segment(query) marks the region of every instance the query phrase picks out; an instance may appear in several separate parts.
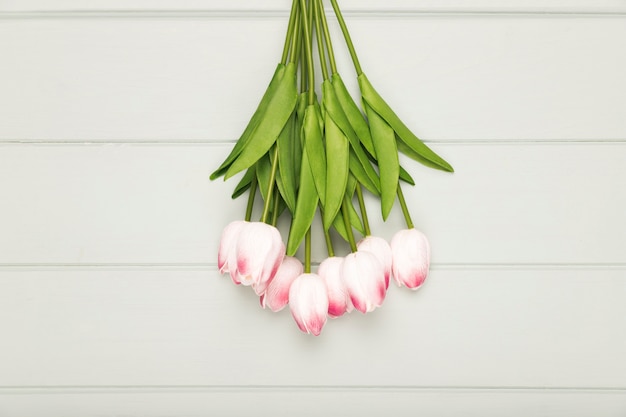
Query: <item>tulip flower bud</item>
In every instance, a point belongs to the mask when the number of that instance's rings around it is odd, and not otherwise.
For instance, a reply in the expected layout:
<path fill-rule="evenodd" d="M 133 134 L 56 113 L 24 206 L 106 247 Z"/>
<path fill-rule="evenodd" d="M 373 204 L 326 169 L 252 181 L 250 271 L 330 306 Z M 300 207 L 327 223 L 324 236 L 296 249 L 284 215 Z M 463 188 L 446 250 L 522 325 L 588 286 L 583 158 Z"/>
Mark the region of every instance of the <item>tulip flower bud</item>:
<path fill-rule="evenodd" d="M 342 274 L 354 308 L 363 313 L 371 312 L 382 304 L 386 295 L 385 276 L 384 268 L 375 255 L 367 251 L 358 251 L 345 257 L 342 270 Z"/>
<path fill-rule="evenodd" d="M 409 288 L 416 289 L 422 285 L 428 276 L 430 261 L 430 246 L 425 234 L 413 228 L 398 231 L 391 240 L 392 260 L 393 258 L 392 269 L 393 277 L 399 286 L 404 285 Z"/>
<path fill-rule="evenodd" d="M 302 332 L 318 336 L 326 322 L 329 303 L 326 286 L 323 279 L 316 274 L 306 273 L 301 275 L 293 282 L 289 291 L 289 302 L 291 313 L 299 328 Z"/>
<path fill-rule="evenodd" d="M 237 254 L 236 252 L 237 242 L 242 230 L 248 225 L 248 222 L 242 221 L 233 221 L 225 227 L 222 233 L 218 254 L 218 267 L 221 274 L 230 273 L 233 282 L 238 285 L 241 283 L 238 278 L 237 265 Z"/>
<path fill-rule="evenodd" d="M 384 268 L 385 285 L 388 289 L 392 267 L 392 254 L 390 245 L 386 240 L 380 237 L 372 236 L 367 236 L 357 244 L 358 251 L 368 251 L 375 255 L 378 260 L 380 261 Z"/>
<path fill-rule="evenodd" d="M 267 286 L 276 273 L 285 255 L 285 247 L 278 229 L 270 225 L 260 222 L 252 222 L 242 230 L 237 243 L 236 251 L 237 255 L 237 264 L 238 278 L 243 285 L 252 286 L 258 296 L 266 290 Z"/>
<path fill-rule="evenodd" d="M 278 269 L 277 273 L 271 281 L 265 292 L 260 297 L 260 303 L 263 308 L 268 307 L 274 312 L 280 311 L 288 304 L 289 298 L 289 291 L 293 281 L 303 273 L 303 265 L 297 258 L 286 256 Z"/>
<path fill-rule="evenodd" d="M 353 308 L 346 285 L 343 279 L 342 274 L 343 262 L 344 258 L 340 257 L 329 257 L 322 262 L 318 269 L 318 275 L 325 281 L 328 292 L 329 306 L 328 313 L 331 318 L 336 318 L 341 316 L 345 313 L 351 311 Z"/>

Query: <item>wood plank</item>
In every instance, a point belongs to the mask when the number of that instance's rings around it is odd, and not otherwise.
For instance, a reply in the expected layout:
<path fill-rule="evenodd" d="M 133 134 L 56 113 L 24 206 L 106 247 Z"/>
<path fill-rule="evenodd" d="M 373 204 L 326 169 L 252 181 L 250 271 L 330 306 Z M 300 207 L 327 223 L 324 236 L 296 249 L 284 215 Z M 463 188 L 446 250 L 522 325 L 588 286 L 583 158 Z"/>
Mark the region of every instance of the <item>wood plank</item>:
<path fill-rule="evenodd" d="M 280 56 L 286 23 L 285 16 L 184 16 L 177 18 L 155 15 L 147 18 L 127 16 L 109 19 L 87 18 L 5 19 L 0 26 L 0 114 L 0 141 L 225 141 L 238 137 L 255 108 Z M 623 16 L 503 16 L 470 15 L 462 16 L 398 15 L 392 18 L 366 14 L 350 18 L 350 24 L 364 69 L 375 86 L 419 136 L 431 141 L 454 140 L 601 140 L 626 138 L 626 77 L 626 27 Z M 356 83 L 345 48 L 336 40 L 340 70 L 354 92 Z M 335 23 L 332 30 L 340 40 Z"/>
<path fill-rule="evenodd" d="M 91 268 L 53 269 L 3 268 L 0 272 L 0 326 L 3 330 L 3 341 L 0 347 L 0 387 L 70 386 L 154 387 L 305 386 L 398 387 L 584 388 L 589 389 L 626 388 L 626 362 L 622 361 L 626 345 L 626 276 L 624 268 L 498 268 L 434 269 L 428 283 L 417 293 L 391 286 L 384 307 L 366 316 L 356 313 L 329 322 L 318 339 L 300 333 L 287 310 L 276 314 L 261 309 L 251 289 L 234 286 L 227 277 L 219 277 L 215 271 L 178 268 Z"/>
<path fill-rule="evenodd" d="M 397 11 L 444 12 L 492 12 L 509 13 L 513 12 L 526 13 L 530 12 L 577 13 L 613 13 L 626 11 L 624 4 L 618 0 L 496 0 L 422 0 L 418 2 L 411 0 L 388 0 L 384 2 L 373 0 L 343 0 L 339 3 L 346 12 L 361 11 L 376 12 Z M 5 0 L 0 6 L 0 11 L 27 12 L 52 11 L 57 12 L 83 10 L 100 12 L 114 10 L 194 10 L 231 10 L 244 11 L 252 9 L 261 10 L 285 10 L 291 3 L 284 0 L 267 0 L 260 3 L 253 3 L 243 0 L 173 0 L 92 0 L 88 2 L 77 0 L 21 0 L 17 1 Z"/>
<path fill-rule="evenodd" d="M 0 231 L 0 264 L 56 263 L 60 264 L 207 264 L 215 262 L 221 230 L 232 220 L 244 218 L 245 198 L 233 202 L 229 197 L 238 180 L 209 182 L 208 176 L 230 149 L 230 145 L 118 145 L 5 145 L 0 148 Z M 414 188 L 404 188 L 416 224 L 431 240 L 434 262 L 440 264 L 524 264 L 626 264 L 626 224 L 623 220 L 626 209 L 626 174 L 623 168 L 626 157 L 626 146 L 622 144 L 440 144 L 435 148 L 457 168 L 453 175 L 414 166 L 411 170 L 419 184 Z M 374 200 L 368 200 L 373 233 L 388 238 L 404 226 L 399 207 L 394 208 L 387 224 L 383 224 Z M 316 261 L 325 258 L 324 240 L 315 226 L 314 247 Z"/>
<path fill-rule="evenodd" d="M 419 414 L 437 417 L 450 417 L 462 415 L 469 417 L 498 417 L 505 415 L 512 417 L 541 416 L 548 417 L 587 417 L 591 415 L 600 415 L 604 417 L 622 417 L 626 409 L 626 395 L 621 391 L 604 391 L 496 390 L 378 390 L 374 389 L 352 390 L 339 387 L 317 390 L 273 389 L 167 390 L 113 390 L 101 392 L 90 390 L 62 390 L 61 392 L 42 390 L 0 394 L 0 416 L 55 417 L 93 417 L 107 415 L 132 415 L 168 417 L 188 416 L 195 417 L 210 415 L 257 415 L 259 410 L 266 410 L 274 416 L 293 416 L 312 417 L 322 415 L 341 415 L 377 416 L 391 412 L 395 416 L 412 416 Z"/>

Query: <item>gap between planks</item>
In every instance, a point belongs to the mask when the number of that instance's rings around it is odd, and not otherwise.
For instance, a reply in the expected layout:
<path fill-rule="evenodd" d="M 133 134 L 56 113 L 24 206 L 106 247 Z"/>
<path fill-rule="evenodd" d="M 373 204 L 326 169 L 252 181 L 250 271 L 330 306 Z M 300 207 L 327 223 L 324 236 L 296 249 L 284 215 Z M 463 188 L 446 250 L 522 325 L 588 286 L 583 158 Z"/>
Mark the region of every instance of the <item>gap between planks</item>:
<path fill-rule="evenodd" d="M 0 265 L 0 272 L 7 271 L 36 271 L 83 270 L 87 271 L 112 270 L 161 271 L 173 270 L 180 271 L 196 271 L 217 272 L 217 263 L 211 263 L 83 263 L 6 263 Z M 626 263 L 440 263 L 431 265 L 431 270 L 435 271 L 456 270 L 513 270 L 517 271 L 532 270 L 626 270 Z M 313 262 L 313 266 L 319 266 L 319 262 Z"/>
<path fill-rule="evenodd" d="M 51 10 L 29 11 L 0 11 L 0 19 L 26 20 L 47 19 L 210 19 L 282 19 L 289 16 L 289 10 L 285 9 L 265 10 L 210 10 L 206 9 L 188 10 L 86 10 L 76 9 L 57 11 Z M 604 8 L 586 8 L 567 10 L 532 8 L 523 9 L 503 10 L 494 9 L 490 10 L 481 8 L 453 9 L 420 8 L 399 10 L 344 10 L 343 15 L 349 19 L 414 19 L 422 17 L 447 17 L 451 16 L 470 17 L 482 17 L 486 16 L 501 17 L 546 17 L 550 18 L 559 17 L 621 18 L 626 17 L 626 11 L 624 7 Z M 336 20 L 331 9 L 326 9 L 330 20 Z"/>
<path fill-rule="evenodd" d="M 543 387 L 521 386 L 394 386 L 375 385 L 367 386 L 335 385 L 221 385 L 50 385 L 34 386 L 0 386 L 0 395 L 29 394 L 60 394 L 83 393 L 99 393 L 103 394 L 123 392 L 128 393 L 203 393 L 226 392 L 307 392 L 322 393 L 326 392 L 367 393 L 456 393 L 461 394 L 502 393 L 523 394 L 534 393 L 589 394 L 603 393 L 626 394 L 626 387 Z"/>

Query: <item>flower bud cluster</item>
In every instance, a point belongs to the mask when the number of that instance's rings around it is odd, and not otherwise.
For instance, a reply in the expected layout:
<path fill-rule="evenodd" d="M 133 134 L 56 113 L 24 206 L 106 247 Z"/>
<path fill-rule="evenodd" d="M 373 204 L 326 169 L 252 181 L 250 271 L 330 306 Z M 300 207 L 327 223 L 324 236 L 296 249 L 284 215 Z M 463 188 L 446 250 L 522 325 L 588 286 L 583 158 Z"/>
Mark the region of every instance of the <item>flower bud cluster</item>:
<path fill-rule="evenodd" d="M 302 332 L 318 336 L 329 318 L 336 318 L 355 310 L 365 314 L 371 312 L 383 304 L 391 277 L 398 285 L 413 289 L 419 288 L 427 278 L 430 260 L 430 246 L 424 234 L 413 228 L 398 231 L 389 243 L 381 237 L 368 236 L 359 242 L 357 250 L 344 257 L 330 257 L 321 262 L 316 273 L 305 273 L 303 265 L 297 258 L 285 255 L 285 248 L 278 230 L 273 226 L 260 222 L 234 221 L 223 230 L 218 255 L 218 269 L 223 274 L 228 273 L 236 285 L 250 286 L 260 298 L 261 307 L 277 312 L 289 305 L 294 320 Z"/>

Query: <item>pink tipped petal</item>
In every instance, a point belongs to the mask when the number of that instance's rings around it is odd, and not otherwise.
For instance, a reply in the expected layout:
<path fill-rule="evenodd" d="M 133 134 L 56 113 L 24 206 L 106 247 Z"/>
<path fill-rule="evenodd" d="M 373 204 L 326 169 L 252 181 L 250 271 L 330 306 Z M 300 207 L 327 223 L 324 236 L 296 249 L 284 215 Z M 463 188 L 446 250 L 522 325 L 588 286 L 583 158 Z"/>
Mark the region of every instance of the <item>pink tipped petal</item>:
<path fill-rule="evenodd" d="M 348 312 L 349 305 L 351 305 L 349 294 L 342 276 L 343 257 L 331 257 L 324 260 L 320 265 L 318 269 L 318 274 L 325 282 L 328 290 L 329 306 L 328 313 L 331 318 L 337 318 Z"/>
<path fill-rule="evenodd" d="M 359 242 L 357 246 L 359 251 L 368 251 L 374 254 L 384 267 L 385 275 L 385 282 L 386 288 L 388 288 L 392 269 L 392 253 L 390 245 L 385 239 L 374 236 L 367 236 Z"/>
<path fill-rule="evenodd" d="M 264 308 L 266 307 L 265 298 L 266 298 L 265 293 L 264 293 L 260 295 L 259 300 L 261 307 Z"/>
<path fill-rule="evenodd" d="M 240 279 L 239 278 L 239 274 L 236 268 L 231 271 L 230 272 L 230 276 L 232 280 L 235 285 L 240 285 L 242 284 Z"/>
<path fill-rule="evenodd" d="M 253 288 L 258 295 L 262 294 L 266 289 L 277 273 L 284 259 L 285 251 L 285 247 L 282 240 L 274 240 L 271 244 L 271 249 L 268 254 L 262 270 L 258 277 L 253 285 Z"/>
<path fill-rule="evenodd" d="M 404 285 L 411 289 L 417 289 L 424 283 L 428 275 L 430 263 L 430 245 L 425 235 L 421 232 L 415 229 L 408 229 L 397 232 L 392 239 L 391 244 L 393 259 L 392 271 L 394 279 L 399 285 Z"/>
<path fill-rule="evenodd" d="M 227 273 L 237 265 L 229 263 L 232 259 L 236 259 L 232 255 L 235 251 L 236 243 L 242 229 L 246 226 L 247 222 L 243 221 L 234 221 L 227 225 L 224 229 L 221 236 L 219 249 L 218 252 L 218 267 L 221 273 Z"/>
<path fill-rule="evenodd" d="M 289 293 L 289 303 L 291 312 L 293 317 L 301 331 L 318 336 L 321 332 L 327 320 L 328 302 L 327 290 L 323 279 L 315 274 L 305 273 L 296 278 L 292 284 Z"/>
<path fill-rule="evenodd" d="M 237 242 L 236 250 L 237 258 L 237 269 L 239 273 L 239 279 L 243 285 L 253 285 L 257 287 L 257 293 L 261 294 L 275 273 L 285 254 L 284 247 L 280 234 L 275 227 L 259 222 L 251 222 L 241 233 Z"/>
<path fill-rule="evenodd" d="M 277 312 L 283 309 L 288 304 L 289 298 L 289 290 L 294 280 L 303 273 L 303 265 L 296 257 L 285 257 L 276 274 L 269 284 L 265 292 L 262 296 L 262 307 L 269 307 L 272 311 Z"/>
<path fill-rule="evenodd" d="M 342 273 L 354 308 L 363 313 L 371 312 L 382 304 L 386 295 L 386 289 L 384 275 L 384 268 L 375 255 L 367 251 L 359 251 L 346 256 L 343 265 Z"/>

